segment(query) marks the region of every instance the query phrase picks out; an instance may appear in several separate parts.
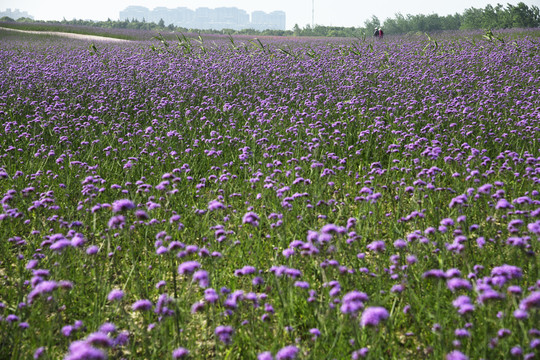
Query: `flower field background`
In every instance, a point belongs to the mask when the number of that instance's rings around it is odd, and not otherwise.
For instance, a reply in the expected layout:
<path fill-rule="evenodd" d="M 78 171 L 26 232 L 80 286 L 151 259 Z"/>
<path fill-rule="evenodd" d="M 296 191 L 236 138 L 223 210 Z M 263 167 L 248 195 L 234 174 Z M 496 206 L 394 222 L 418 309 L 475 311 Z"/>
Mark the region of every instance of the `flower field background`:
<path fill-rule="evenodd" d="M 127 359 L 208 358 L 231 359 L 419 359 L 534 359 L 540 355 L 540 142 L 540 45 L 538 31 L 498 33 L 443 33 L 434 38 L 423 36 L 396 37 L 383 40 L 273 39 L 179 37 L 175 41 L 158 36 L 153 41 L 95 45 L 80 41 L 0 32 L 0 359 Z"/>

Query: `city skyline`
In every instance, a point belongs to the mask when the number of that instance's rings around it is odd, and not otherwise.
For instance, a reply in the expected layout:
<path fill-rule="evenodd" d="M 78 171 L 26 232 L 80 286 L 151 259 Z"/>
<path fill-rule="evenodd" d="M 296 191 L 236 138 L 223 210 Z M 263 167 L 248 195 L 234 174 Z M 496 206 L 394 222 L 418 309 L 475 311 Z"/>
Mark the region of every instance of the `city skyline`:
<path fill-rule="evenodd" d="M 172 8 L 185 7 L 193 10 L 198 7 L 216 8 L 221 7 L 236 7 L 250 13 L 257 10 L 263 11 L 268 13 L 279 10 L 286 12 L 286 29 L 292 30 L 296 23 L 301 27 L 312 24 L 312 4 L 315 4 L 314 19 L 315 24 L 328 26 L 363 27 L 366 20 L 375 16 L 382 22 L 388 18 L 394 18 L 397 13 L 414 15 L 421 14 L 427 15 L 435 13 L 441 16 L 463 12 L 467 7 L 483 8 L 489 4 L 494 6 L 498 3 L 517 5 L 520 0 L 455 0 L 451 2 L 438 2 L 422 0 L 409 0 L 405 2 L 398 0 L 387 0 L 383 2 L 338 0 L 225 0 L 94 0 L 90 2 L 76 2 L 68 0 L 2 0 L 0 11 L 10 8 L 27 12 L 37 20 L 51 20 L 74 19 L 103 21 L 108 19 L 118 20 L 120 11 L 131 5 L 149 7 L 163 7 Z M 540 0 L 521 0 L 529 6 L 538 6 Z"/>
<path fill-rule="evenodd" d="M 129 6 L 118 13 L 120 20 L 130 20 L 135 19 L 140 21 L 144 20 L 150 22 L 158 23 L 162 20 L 166 26 L 170 24 L 178 27 L 182 27 L 192 29 L 209 29 L 218 30 L 227 29 L 238 30 L 247 29 L 264 30 L 268 29 L 273 30 L 285 30 L 286 25 L 286 14 L 282 11 L 275 11 L 268 13 L 259 10 L 253 11 L 250 15 L 244 10 L 233 7 L 220 7 L 213 9 L 206 7 L 199 7 L 194 10 L 184 7 L 171 8 L 161 7 L 156 7 L 152 9 L 141 6 Z"/>
<path fill-rule="evenodd" d="M 14 9 L 8 8 L 2 11 L 0 9 L 0 17 L 9 17 L 16 20 L 16 19 L 23 18 L 28 18 L 33 19 L 33 17 L 29 13 L 25 11 L 21 11 L 20 9 L 16 8 Z"/>

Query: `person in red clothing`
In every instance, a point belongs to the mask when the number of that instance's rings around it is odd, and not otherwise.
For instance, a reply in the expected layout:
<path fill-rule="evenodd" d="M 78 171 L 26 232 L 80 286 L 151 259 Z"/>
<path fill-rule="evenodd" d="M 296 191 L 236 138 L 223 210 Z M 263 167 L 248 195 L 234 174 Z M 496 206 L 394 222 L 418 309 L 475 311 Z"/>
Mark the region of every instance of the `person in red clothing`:
<path fill-rule="evenodd" d="M 384 35 L 384 33 L 382 29 L 380 27 L 379 30 L 379 38 L 382 39 Z"/>

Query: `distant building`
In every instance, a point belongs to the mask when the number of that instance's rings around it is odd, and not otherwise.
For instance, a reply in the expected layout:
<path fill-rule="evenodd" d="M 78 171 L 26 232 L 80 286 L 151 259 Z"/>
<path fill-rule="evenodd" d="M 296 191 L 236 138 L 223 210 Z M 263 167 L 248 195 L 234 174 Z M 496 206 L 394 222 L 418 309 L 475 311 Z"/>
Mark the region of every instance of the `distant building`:
<path fill-rule="evenodd" d="M 150 12 L 147 8 L 140 6 L 128 6 L 128 7 L 119 13 L 120 19 L 121 20 L 131 20 L 135 19 L 141 21 L 144 19 L 146 22 L 146 18 L 149 16 Z"/>
<path fill-rule="evenodd" d="M 240 30 L 250 28 L 260 30 L 272 29 L 275 30 L 285 30 L 286 13 L 282 11 L 275 11 L 268 14 L 261 11 L 256 11 L 252 13 L 250 22 L 250 16 L 246 11 L 233 7 L 221 7 L 214 9 L 203 7 L 193 10 L 183 7 L 179 7 L 174 9 L 170 9 L 163 7 L 157 7 L 152 10 L 139 6 L 130 6 L 120 12 L 120 20 L 130 20 L 135 19 L 139 21 L 143 21 L 158 23 L 162 18 L 166 26 L 172 24 L 180 27 L 196 29 L 209 29 L 220 30 L 225 29 Z"/>
<path fill-rule="evenodd" d="M 24 18 L 35 19 L 25 11 L 20 11 L 18 8 L 13 11 L 9 8 L 4 11 L 0 13 L 0 18 L 3 17 L 8 17 L 13 19 L 16 20 L 20 18 Z"/>
<path fill-rule="evenodd" d="M 252 13 L 251 28 L 258 30 L 272 29 L 270 30 L 285 30 L 285 12 L 281 11 L 276 11 L 269 13 L 270 14 L 260 11 L 256 11 Z"/>
<path fill-rule="evenodd" d="M 167 25 L 172 24 L 176 26 L 181 26 L 181 24 L 186 24 L 191 23 L 194 21 L 195 15 L 195 11 L 192 10 L 184 7 L 180 7 L 178 8 L 170 10 L 174 13 L 173 18 L 171 22 L 169 24 L 168 22 L 164 20 Z"/>
<path fill-rule="evenodd" d="M 233 7 L 221 7 L 214 10 L 214 22 L 217 26 L 217 29 L 229 28 L 234 29 L 239 29 L 248 28 L 250 23 L 249 15 L 243 10 L 238 9 Z"/>

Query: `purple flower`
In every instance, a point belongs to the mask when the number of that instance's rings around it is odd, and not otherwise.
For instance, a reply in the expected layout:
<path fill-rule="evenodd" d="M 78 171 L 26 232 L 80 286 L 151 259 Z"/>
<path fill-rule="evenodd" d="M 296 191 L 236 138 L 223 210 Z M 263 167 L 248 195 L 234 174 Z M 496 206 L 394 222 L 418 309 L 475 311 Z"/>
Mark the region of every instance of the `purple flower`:
<path fill-rule="evenodd" d="M 470 290 L 472 289 L 472 286 L 468 280 L 459 278 L 452 278 L 448 280 L 447 281 L 447 287 L 453 292 L 459 289 L 463 289 Z"/>
<path fill-rule="evenodd" d="M 202 301 L 197 301 L 199 302 L 195 302 L 191 307 L 191 313 L 195 314 L 196 313 L 202 311 L 204 309 L 205 303 Z"/>
<path fill-rule="evenodd" d="M 129 332 L 127 331 L 121 331 L 117 336 L 115 340 L 115 346 L 123 346 L 127 344 L 129 340 Z"/>
<path fill-rule="evenodd" d="M 478 188 L 478 192 L 482 194 L 489 194 L 493 186 L 490 184 L 484 184 Z"/>
<path fill-rule="evenodd" d="M 286 268 L 284 271 L 285 274 L 289 277 L 294 279 L 302 276 L 302 272 L 300 270 L 292 268 Z"/>
<path fill-rule="evenodd" d="M 198 282 L 200 287 L 203 288 L 204 288 L 208 287 L 209 283 L 209 277 L 207 271 L 203 270 L 198 270 L 200 271 L 196 271 L 193 275 L 193 281 L 197 281 Z"/>
<path fill-rule="evenodd" d="M 467 304 L 471 304 L 471 300 L 468 296 L 462 295 L 455 299 L 452 303 L 454 307 L 460 307 Z"/>
<path fill-rule="evenodd" d="M 254 286 L 259 286 L 263 284 L 264 284 L 264 279 L 260 277 L 255 277 L 254 279 L 253 277 L 252 284 Z"/>
<path fill-rule="evenodd" d="M 173 359 L 180 359 L 188 356 L 189 352 L 188 350 L 182 347 L 179 347 L 172 352 L 172 355 Z"/>
<path fill-rule="evenodd" d="M 156 306 L 154 312 L 161 315 L 168 316 L 172 316 L 174 313 L 174 311 L 167 308 L 167 304 L 168 304 L 173 301 L 172 300 L 166 293 L 162 293 L 159 297 L 156 303 Z"/>
<path fill-rule="evenodd" d="M 45 351 L 45 347 L 40 347 L 36 349 L 33 355 L 33 359 L 37 360 L 38 359 L 43 355 Z"/>
<path fill-rule="evenodd" d="M 69 350 L 69 354 L 63 360 L 107 360 L 107 354 L 103 350 L 92 347 L 91 345 L 84 341 L 76 341 L 70 345 Z"/>
<path fill-rule="evenodd" d="M 152 306 L 153 306 L 151 302 L 149 300 L 145 299 L 141 299 L 132 304 L 132 309 L 135 311 L 146 311 L 151 310 Z"/>
<path fill-rule="evenodd" d="M 357 314 L 360 310 L 364 308 L 364 302 L 368 300 L 368 296 L 365 293 L 357 291 L 352 291 L 346 294 L 345 294 L 342 300 L 342 304 L 340 309 L 342 313 L 347 314 Z"/>
<path fill-rule="evenodd" d="M 172 216 L 171 216 L 169 220 L 169 223 L 172 224 L 180 220 L 181 218 L 181 216 L 177 214 L 176 214 Z"/>
<path fill-rule="evenodd" d="M 108 348 L 113 346 L 113 341 L 104 333 L 100 332 L 96 332 L 91 334 L 86 338 L 86 342 L 91 345 L 96 346 L 104 347 Z"/>
<path fill-rule="evenodd" d="M 440 221 L 440 225 L 447 226 L 453 226 L 454 224 L 454 220 L 450 218 L 446 218 Z"/>
<path fill-rule="evenodd" d="M 367 249 L 371 251 L 380 252 L 384 252 L 385 250 L 385 242 L 383 241 L 375 241 L 367 245 Z"/>
<path fill-rule="evenodd" d="M 196 261 L 187 261 L 179 265 L 178 269 L 178 273 L 181 275 L 190 274 L 201 267 L 200 263 Z"/>
<path fill-rule="evenodd" d="M 54 281 L 43 281 L 36 285 L 36 287 L 29 293 L 28 298 L 28 303 L 31 304 L 36 297 L 46 293 L 50 293 L 58 287 L 58 283 Z"/>
<path fill-rule="evenodd" d="M 445 278 L 446 276 L 445 272 L 443 270 L 437 269 L 432 269 L 427 271 L 421 276 L 424 278 L 434 277 L 435 278 Z"/>
<path fill-rule="evenodd" d="M 523 353 L 523 351 L 521 347 L 519 346 L 514 346 L 510 351 L 511 355 L 515 357 L 521 356 Z"/>
<path fill-rule="evenodd" d="M 215 328 L 215 333 L 219 340 L 226 344 L 230 344 L 232 340 L 232 335 L 234 331 L 232 327 L 228 326 L 219 326 Z"/>
<path fill-rule="evenodd" d="M 113 214 L 114 213 L 116 213 L 126 211 L 135 208 L 134 204 L 131 200 L 127 199 L 121 199 L 113 202 L 112 207 Z"/>
<path fill-rule="evenodd" d="M 83 245 L 86 241 L 86 240 L 82 235 L 78 234 L 71 239 L 71 246 L 75 247 L 79 247 Z"/>
<path fill-rule="evenodd" d="M 255 273 L 256 269 L 252 266 L 244 266 L 243 268 L 234 270 L 234 275 L 236 276 L 247 275 Z"/>
<path fill-rule="evenodd" d="M 108 223 L 108 227 L 112 229 L 122 228 L 125 224 L 125 217 L 122 215 L 117 215 L 112 217 L 111 217 Z"/>
<path fill-rule="evenodd" d="M 271 352 L 267 351 L 259 354 L 258 353 L 257 360 L 273 360 L 273 356 L 272 356 Z"/>
<path fill-rule="evenodd" d="M 61 331 L 64 336 L 67 337 L 71 336 L 72 333 L 74 329 L 72 325 L 67 325 L 63 327 L 62 327 Z"/>
<path fill-rule="evenodd" d="M 167 248 L 163 246 L 159 246 L 156 250 L 156 254 L 159 255 L 160 255 L 164 254 L 168 252 L 168 249 Z"/>
<path fill-rule="evenodd" d="M 401 249 L 406 247 L 407 246 L 407 242 L 405 240 L 401 239 L 397 239 L 393 244 L 396 249 Z"/>
<path fill-rule="evenodd" d="M 209 202 L 208 206 L 208 210 L 210 211 L 214 211 L 220 209 L 224 209 L 225 207 L 222 203 L 216 200 L 213 200 Z"/>
<path fill-rule="evenodd" d="M 536 221 L 536 222 L 528 224 L 527 227 L 528 231 L 537 235 L 540 236 L 540 221 Z M 539 211 L 540 209 L 540 208 L 538 209 Z"/>
<path fill-rule="evenodd" d="M 509 203 L 506 199 L 502 198 L 501 200 L 500 198 L 495 206 L 496 209 L 511 209 L 515 207 Z"/>
<path fill-rule="evenodd" d="M 525 298 L 520 302 L 519 307 L 521 310 L 528 311 L 532 308 L 534 307 L 539 308 L 540 306 L 540 291 L 535 291 Z"/>
<path fill-rule="evenodd" d="M 94 255 L 99 251 L 99 247 L 95 245 L 94 245 L 87 247 L 86 253 L 89 255 Z"/>
<path fill-rule="evenodd" d="M 493 268 L 491 274 L 493 276 L 502 276 L 506 278 L 507 279 L 512 279 L 521 278 L 522 276 L 522 272 L 521 268 L 515 266 L 504 264 L 504 265 L 497 267 Z"/>
<path fill-rule="evenodd" d="M 204 296 L 206 301 L 210 303 L 214 303 L 219 299 L 219 295 L 217 293 L 214 289 L 210 288 L 211 289 L 206 289 L 204 293 L 206 294 Z"/>
<path fill-rule="evenodd" d="M 388 311 L 382 307 L 367 307 L 362 314 L 360 322 L 361 326 L 365 327 L 368 326 L 376 326 L 383 320 L 388 319 L 389 315 Z"/>
<path fill-rule="evenodd" d="M 448 269 L 445 273 L 445 277 L 448 279 L 454 278 L 455 277 L 459 277 L 461 276 L 461 272 L 460 270 L 455 268 L 450 268 L 452 269 Z"/>
<path fill-rule="evenodd" d="M 446 360 L 468 360 L 469 358 L 464 354 L 457 350 L 454 350 L 446 355 Z"/>
<path fill-rule="evenodd" d="M 457 205 L 464 205 L 467 201 L 467 195 L 463 194 L 457 196 L 452 199 L 449 205 L 450 208 L 452 208 Z"/>
<path fill-rule="evenodd" d="M 33 259 L 31 260 L 30 260 L 27 264 L 25 268 L 29 270 L 33 269 L 38 265 L 38 261 L 34 259 Z"/>
<path fill-rule="evenodd" d="M 505 337 L 511 334 L 511 331 L 508 329 L 502 328 L 498 330 L 497 335 L 500 339 L 501 338 Z"/>
<path fill-rule="evenodd" d="M 365 358 L 367 355 L 369 351 L 369 348 L 365 347 L 363 348 L 362 348 L 353 352 L 351 356 L 351 359 L 353 360 L 357 360 L 361 358 Z"/>
<path fill-rule="evenodd" d="M 259 223 L 259 219 L 260 220 L 257 214 L 253 212 L 247 212 L 243 217 L 242 219 L 242 223 L 245 224 L 249 224 L 255 227 L 258 227 Z"/>
<path fill-rule="evenodd" d="M 290 360 L 295 359 L 299 351 L 299 349 L 295 346 L 291 345 L 283 348 L 279 350 L 275 356 L 276 360 Z"/>
<path fill-rule="evenodd" d="M 504 296 L 496 291 L 490 288 L 483 290 L 482 292 L 477 298 L 477 299 L 480 303 L 484 303 L 490 300 L 499 300 L 503 298 Z"/>
<path fill-rule="evenodd" d="M 124 295 L 124 293 L 122 290 L 118 289 L 114 289 L 110 291 L 107 298 L 110 301 L 118 301 L 122 299 Z"/>
<path fill-rule="evenodd" d="M 519 320 L 526 319 L 528 316 L 528 312 L 524 310 L 520 309 L 518 309 L 513 312 L 514 317 Z"/>
<path fill-rule="evenodd" d="M 333 224 L 326 224 L 321 228 L 320 233 L 324 234 L 337 233 L 343 233 L 347 230 L 344 228 L 342 228 L 337 226 Z"/>
<path fill-rule="evenodd" d="M 67 247 L 72 245 L 71 241 L 70 241 L 66 239 L 62 239 L 62 240 L 57 241 L 50 246 L 50 249 L 56 252 L 60 252 Z"/>
<path fill-rule="evenodd" d="M 13 314 L 11 314 L 6 317 L 6 321 L 9 323 L 11 323 L 15 322 L 19 320 L 19 317 Z"/>
<path fill-rule="evenodd" d="M 143 210 L 139 210 L 141 209 L 135 211 L 135 215 L 138 220 L 147 220 L 149 217 L 147 213 Z"/>

